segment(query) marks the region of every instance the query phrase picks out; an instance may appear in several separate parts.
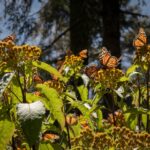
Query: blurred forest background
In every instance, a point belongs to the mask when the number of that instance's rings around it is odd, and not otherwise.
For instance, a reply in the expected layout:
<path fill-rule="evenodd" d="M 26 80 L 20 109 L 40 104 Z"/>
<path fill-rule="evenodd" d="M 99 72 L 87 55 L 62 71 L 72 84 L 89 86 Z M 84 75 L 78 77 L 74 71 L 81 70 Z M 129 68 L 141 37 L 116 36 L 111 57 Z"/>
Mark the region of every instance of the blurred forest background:
<path fill-rule="evenodd" d="M 150 0 L 0 0 L 1 7 L 0 14 L 0 38 L 2 39 L 7 36 L 13 33 L 16 34 L 17 44 L 36 44 L 42 48 L 43 52 L 41 59 L 50 63 L 54 64 L 65 56 L 67 50 L 71 49 L 76 55 L 80 50 L 84 49 L 88 49 L 89 54 L 89 58 L 88 62 L 90 62 L 97 59 L 99 50 L 102 46 L 106 46 L 109 51 L 111 51 L 112 55 L 119 57 L 122 55 L 122 68 L 128 67 L 132 59 L 132 56 L 134 49 L 132 45 L 132 42 L 140 27 L 144 27 L 146 31 L 147 35 L 150 35 L 150 11 L 148 14 L 148 9 L 145 11 L 148 6 L 150 6 Z"/>

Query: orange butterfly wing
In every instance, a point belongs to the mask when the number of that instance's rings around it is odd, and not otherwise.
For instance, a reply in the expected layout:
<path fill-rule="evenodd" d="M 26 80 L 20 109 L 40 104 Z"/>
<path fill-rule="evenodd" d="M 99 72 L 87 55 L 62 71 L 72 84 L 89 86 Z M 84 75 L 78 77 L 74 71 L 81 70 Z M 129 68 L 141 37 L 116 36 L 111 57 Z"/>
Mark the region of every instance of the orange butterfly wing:
<path fill-rule="evenodd" d="M 105 65 L 111 56 L 110 54 L 104 46 L 101 50 L 101 53 L 99 55 L 99 59 L 102 64 Z"/>
<path fill-rule="evenodd" d="M 104 65 L 106 67 L 111 68 L 115 68 L 117 66 L 120 59 L 121 58 L 118 59 L 117 57 L 113 56 L 111 56 L 111 55 L 104 46 L 102 49 L 102 51 L 99 55 L 100 63 L 101 61 L 102 65 Z"/>
<path fill-rule="evenodd" d="M 12 34 L 8 36 L 2 40 L 4 42 L 13 41 L 13 43 L 16 38 L 17 37 L 13 34 Z"/>
<path fill-rule="evenodd" d="M 138 35 L 136 37 L 133 42 L 133 46 L 138 49 L 139 49 L 146 45 L 147 43 L 147 37 L 143 28 L 140 28 L 139 31 Z"/>
<path fill-rule="evenodd" d="M 79 56 L 82 58 L 87 58 L 87 53 L 88 53 L 87 49 L 85 49 L 79 52 Z"/>
<path fill-rule="evenodd" d="M 119 59 L 114 56 L 111 56 L 106 65 L 108 68 L 115 68 L 118 64 Z"/>

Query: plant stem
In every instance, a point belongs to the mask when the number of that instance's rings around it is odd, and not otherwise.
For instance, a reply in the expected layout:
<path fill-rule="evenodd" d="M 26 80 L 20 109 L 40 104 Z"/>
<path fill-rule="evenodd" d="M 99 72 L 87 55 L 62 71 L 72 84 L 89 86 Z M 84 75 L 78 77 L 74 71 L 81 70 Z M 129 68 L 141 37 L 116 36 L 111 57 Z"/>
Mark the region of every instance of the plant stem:
<path fill-rule="evenodd" d="M 139 75 L 137 78 L 137 79 L 138 93 L 139 91 L 138 102 L 138 107 L 140 107 L 141 103 L 141 89 Z M 138 125 L 140 131 L 141 129 L 141 114 L 138 114 Z"/>
<path fill-rule="evenodd" d="M 21 103 L 21 101 L 17 95 L 9 88 L 6 88 L 18 99 Z"/>
<path fill-rule="evenodd" d="M 67 123 L 66 124 L 67 133 L 68 139 L 68 144 L 70 150 L 71 148 L 71 143 L 70 136 L 69 127 Z M 66 121 L 66 114 L 65 116 L 65 123 Z"/>
<path fill-rule="evenodd" d="M 24 91 L 24 90 L 21 83 L 19 74 L 19 70 L 17 70 L 17 78 L 19 85 L 20 86 L 23 98 L 23 103 L 26 103 L 26 97 Z"/>
<path fill-rule="evenodd" d="M 24 85 L 24 89 L 23 89 L 25 101 L 26 103 L 26 94 L 27 90 L 26 85 L 26 76 L 25 71 L 25 67 L 24 65 L 23 73 Z"/>
<path fill-rule="evenodd" d="M 150 65 L 149 63 L 148 68 L 146 75 L 146 83 L 147 95 L 147 99 L 146 97 L 147 103 L 147 110 L 149 110 L 150 109 L 149 102 L 150 104 L 149 99 L 149 93 L 150 91 L 149 86 L 149 82 L 150 74 L 149 76 L 150 69 Z M 150 122 L 149 123 L 150 120 L 150 116 L 148 115 L 147 114 L 147 119 L 146 130 L 149 134 L 150 132 L 150 126 L 149 128 Z"/>
<path fill-rule="evenodd" d="M 114 123 L 114 126 L 116 126 L 115 111 L 115 96 L 113 91 L 112 93 L 112 111 Z"/>

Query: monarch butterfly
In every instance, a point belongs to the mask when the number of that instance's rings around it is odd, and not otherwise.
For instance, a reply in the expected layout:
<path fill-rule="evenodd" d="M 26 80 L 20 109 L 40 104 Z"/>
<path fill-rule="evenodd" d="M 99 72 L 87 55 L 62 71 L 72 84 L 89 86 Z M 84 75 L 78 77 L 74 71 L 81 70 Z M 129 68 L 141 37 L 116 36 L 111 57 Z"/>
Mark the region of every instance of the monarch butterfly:
<path fill-rule="evenodd" d="M 101 51 L 99 55 L 99 59 L 102 65 L 108 68 L 115 68 L 118 64 L 121 58 L 122 57 L 118 58 L 114 56 L 111 56 L 111 55 L 105 47 L 102 47 Z"/>
<path fill-rule="evenodd" d="M 33 77 L 33 81 L 36 83 L 43 83 L 43 79 L 38 75 L 36 73 Z"/>
<path fill-rule="evenodd" d="M 61 137 L 59 135 L 51 133 L 44 133 L 46 134 L 42 134 L 44 135 L 42 136 L 44 141 L 51 140 L 57 140 Z"/>
<path fill-rule="evenodd" d="M 147 37 L 145 32 L 143 28 L 140 28 L 139 31 L 138 35 L 136 36 L 133 42 L 133 46 L 137 49 L 141 49 L 143 47 L 147 44 Z"/>
<path fill-rule="evenodd" d="M 66 118 L 66 123 L 69 125 L 76 125 L 78 122 L 78 120 L 77 116 L 73 115 L 67 115 Z"/>
<path fill-rule="evenodd" d="M 84 59 L 85 58 L 87 58 L 87 51 L 88 53 L 87 49 L 85 49 L 79 52 L 79 56 Z"/>
<path fill-rule="evenodd" d="M 14 41 L 16 38 L 17 37 L 13 34 L 12 34 L 8 36 L 2 40 L 3 42 Z"/>
<path fill-rule="evenodd" d="M 84 71 L 87 76 L 91 78 L 93 78 L 96 74 L 98 70 L 98 67 L 96 65 L 92 65 L 90 66 L 85 68 L 85 71 Z"/>

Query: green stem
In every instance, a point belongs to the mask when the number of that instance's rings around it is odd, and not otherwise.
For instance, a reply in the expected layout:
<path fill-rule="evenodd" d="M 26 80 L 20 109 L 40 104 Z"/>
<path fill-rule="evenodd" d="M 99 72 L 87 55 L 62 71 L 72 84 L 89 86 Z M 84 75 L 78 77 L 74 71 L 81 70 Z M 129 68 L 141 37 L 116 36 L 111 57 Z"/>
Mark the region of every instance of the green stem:
<path fill-rule="evenodd" d="M 150 104 L 149 99 L 149 95 L 150 89 L 149 88 L 149 84 L 150 74 L 149 76 L 150 69 L 150 65 L 149 63 L 148 68 L 146 75 L 146 83 L 147 95 L 147 99 L 146 97 L 147 101 L 147 110 L 149 110 L 150 109 L 149 102 Z M 150 126 L 149 128 L 150 122 L 149 123 L 150 120 L 150 116 L 148 115 L 147 114 L 147 119 L 146 130 L 149 134 L 150 132 Z"/>
<path fill-rule="evenodd" d="M 24 90 L 21 83 L 19 74 L 19 70 L 17 70 L 17 78 L 19 85 L 20 86 L 23 98 L 23 103 L 26 103 L 26 98 Z"/>
<path fill-rule="evenodd" d="M 138 107 L 142 106 L 141 105 L 141 89 L 139 75 L 137 78 L 138 92 L 139 92 L 138 101 Z M 138 125 L 140 131 L 141 129 L 141 114 L 138 114 Z"/>
<path fill-rule="evenodd" d="M 112 93 L 112 111 L 114 123 L 114 126 L 116 126 L 115 111 L 115 96 L 113 91 Z"/>
<path fill-rule="evenodd" d="M 67 123 L 66 124 L 67 133 L 68 139 L 68 144 L 70 150 L 71 148 L 71 141 L 70 136 L 69 127 Z M 66 114 L 65 116 L 65 123 L 66 121 Z"/>
<path fill-rule="evenodd" d="M 9 88 L 6 88 L 18 99 L 21 103 L 21 101 L 17 95 Z"/>

